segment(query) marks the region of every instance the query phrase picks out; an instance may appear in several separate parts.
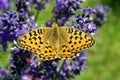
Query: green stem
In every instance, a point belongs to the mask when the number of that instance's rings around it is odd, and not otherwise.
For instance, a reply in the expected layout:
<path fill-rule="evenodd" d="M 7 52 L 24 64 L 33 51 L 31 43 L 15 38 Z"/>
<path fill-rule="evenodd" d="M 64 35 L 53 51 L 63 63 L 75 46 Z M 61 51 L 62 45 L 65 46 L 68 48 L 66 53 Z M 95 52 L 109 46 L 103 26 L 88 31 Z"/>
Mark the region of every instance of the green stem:
<path fill-rule="evenodd" d="M 58 72 L 58 74 L 60 74 L 60 70 L 61 71 L 66 60 L 64 60 Z"/>
<path fill-rule="evenodd" d="M 40 12 L 38 11 L 40 10 L 36 10 L 35 22 L 36 22 L 36 21 L 38 17 Z"/>
<path fill-rule="evenodd" d="M 55 80 L 57 80 L 58 75 L 59 77 L 60 72 L 62 69 L 66 60 L 64 60 L 59 70 L 54 79 Z"/>

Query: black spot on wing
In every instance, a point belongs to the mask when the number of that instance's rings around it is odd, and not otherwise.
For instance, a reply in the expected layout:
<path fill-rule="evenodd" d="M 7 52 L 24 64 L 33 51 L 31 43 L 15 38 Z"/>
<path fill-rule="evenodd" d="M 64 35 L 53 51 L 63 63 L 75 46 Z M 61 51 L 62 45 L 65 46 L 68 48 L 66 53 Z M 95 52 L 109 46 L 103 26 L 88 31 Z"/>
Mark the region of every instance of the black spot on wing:
<path fill-rule="evenodd" d="M 38 39 L 41 40 L 42 39 L 39 35 Z"/>
<path fill-rule="evenodd" d="M 37 30 L 38 34 L 42 34 L 42 29 L 39 29 Z"/>
<path fill-rule="evenodd" d="M 42 40 L 41 42 L 40 40 L 40 44 L 43 44 Z"/>
<path fill-rule="evenodd" d="M 64 45 L 61 47 L 64 48 L 64 47 L 67 48 L 67 47 L 68 46 Z"/>
<path fill-rule="evenodd" d="M 72 48 L 74 45 L 71 45 Z"/>
<path fill-rule="evenodd" d="M 77 36 L 75 36 L 75 40 L 76 40 L 80 37 Z"/>
<path fill-rule="evenodd" d="M 80 31 L 76 29 L 74 32 L 74 35 L 78 35 L 76 34 Z"/>
<path fill-rule="evenodd" d="M 32 40 L 30 43 L 33 44 Z"/>
<path fill-rule="evenodd" d="M 37 45 L 37 42 L 35 42 L 35 45 Z"/>
<path fill-rule="evenodd" d="M 43 34 L 45 31 L 45 29 L 39 29 L 37 30 L 38 34 Z"/>
<path fill-rule="evenodd" d="M 69 33 L 73 33 L 73 28 L 68 28 L 67 31 Z"/>
<path fill-rule="evenodd" d="M 24 45 L 26 42 L 27 41 L 23 41 Z"/>
<path fill-rule="evenodd" d="M 71 39 L 74 37 L 71 35 L 70 38 Z"/>
<path fill-rule="evenodd" d="M 36 42 L 37 38 L 36 37 L 32 37 L 32 40 L 33 38 Z"/>
<path fill-rule="evenodd" d="M 80 40 L 82 40 L 82 37 L 80 37 Z"/>
<path fill-rule="evenodd" d="M 81 43 L 81 41 L 78 42 Z"/>
<path fill-rule="evenodd" d="M 37 32 L 36 31 L 32 31 L 34 36 L 37 36 Z"/>
<path fill-rule="evenodd" d="M 84 38 L 87 39 L 88 36 L 85 34 Z"/>
<path fill-rule="evenodd" d="M 66 52 L 65 48 L 63 51 L 64 52 Z"/>
<path fill-rule="evenodd" d="M 75 46 L 77 43 L 78 42 L 74 42 Z"/>
<path fill-rule="evenodd" d="M 31 41 L 32 40 L 30 36 L 29 40 Z"/>
<path fill-rule="evenodd" d="M 25 35 L 22 37 L 25 39 L 27 39 L 27 36 Z"/>
<path fill-rule="evenodd" d="M 45 52 L 46 53 L 47 53 L 46 49 Z"/>
<path fill-rule="evenodd" d="M 49 50 L 50 53 L 52 53 L 52 50 Z"/>
<path fill-rule="evenodd" d="M 67 51 L 68 52 L 70 52 L 69 48 Z"/>
<path fill-rule="evenodd" d="M 29 32 L 29 35 L 32 36 L 32 32 Z"/>
<path fill-rule="evenodd" d="M 73 42 L 71 40 L 67 43 L 71 44 Z"/>
<path fill-rule="evenodd" d="M 80 31 L 79 33 L 80 37 L 82 35 L 82 31 Z"/>

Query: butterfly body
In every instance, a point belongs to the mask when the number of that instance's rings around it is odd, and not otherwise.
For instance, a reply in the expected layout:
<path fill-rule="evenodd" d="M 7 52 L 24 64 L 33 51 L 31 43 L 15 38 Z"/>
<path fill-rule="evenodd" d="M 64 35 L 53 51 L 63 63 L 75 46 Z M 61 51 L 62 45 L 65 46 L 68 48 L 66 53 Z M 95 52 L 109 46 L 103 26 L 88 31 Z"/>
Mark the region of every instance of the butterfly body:
<path fill-rule="evenodd" d="M 54 23 L 53 22 L 52 27 L 50 27 L 38 28 L 27 33 L 19 38 L 17 42 L 19 46 L 23 48 L 33 52 L 34 53 L 35 53 L 41 58 L 45 60 L 48 60 L 58 58 L 73 58 L 75 57 L 80 54 L 78 52 L 82 51 L 83 50 L 92 46 L 95 42 L 93 38 L 91 36 L 84 32 L 75 28 L 69 27 L 64 26 L 58 27 L 58 24 Z"/>

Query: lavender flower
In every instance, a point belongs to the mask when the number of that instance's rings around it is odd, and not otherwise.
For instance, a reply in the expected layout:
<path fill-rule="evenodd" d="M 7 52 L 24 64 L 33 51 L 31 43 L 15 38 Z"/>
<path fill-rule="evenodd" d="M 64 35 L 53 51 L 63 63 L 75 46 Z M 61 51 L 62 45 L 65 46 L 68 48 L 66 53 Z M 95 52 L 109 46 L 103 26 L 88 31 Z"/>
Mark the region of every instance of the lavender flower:
<path fill-rule="evenodd" d="M 6 70 L 1 68 L 0 71 L 0 77 L 4 78 L 8 75 L 7 74 Z"/>
<path fill-rule="evenodd" d="M 28 30 L 27 26 L 29 26 L 32 24 L 32 26 L 33 26 L 34 22 L 33 25 L 32 23 L 28 22 L 27 21 L 31 20 L 32 22 L 31 18 L 29 17 L 28 19 L 28 13 L 26 13 L 30 10 L 29 9 L 27 5 L 24 0 L 20 1 L 22 0 L 18 0 L 18 3 L 16 4 L 17 8 L 18 13 L 19 11 L 19 15 L 14 11 L 9 11 L 2 14 L 4 15 L 0 16 L 0 43 L 2 46 L 4 51 L 6 51 L 7 47 L 7 42 L 9 41 L 11 42 L 15 39 L 19 37 L 17 36 L 21 36 L 19 35 L 26 33 Z"/>
<path fill-rule="evenodd" d="M 45 8 L 46 3 L 49 3 L 51 1 L 47 0 L 29 0 L 30 4 L 34 5 L 36 7 L 34 8 L 40 11 L 43 11 Z"/>
<path fill-rule="evenodd" d="M 19 76 L 20 78 L 20 75 L 22 80 L 23 80 L 27 78 L 29 78 L 30 80 L 37 79 L 35 78 L 41 79 L 42 78 L 43 79 L 44 78 L 45 80 L 44 73 L 43 74 L 44 70 L 41 64 L 39 66 L 39 63 L 36 56 L 32 55 L 31 52 L 27 51 L 28 50 L 23 50 L 19 48 L 16 46 L 13 48 L 12 47 L 11 53 L 11 57 L 10 62 L 11 62 L 9 67 L 11 74 L 10 79 L 12 80 L 14 77 L 16 79 L 15 75 Z M 33 77 L 28 77 L 28 76 L 32 76 Z"/>
<path fill-rule="evenodd" d="M 91 17 L 92 14 L 95 14 L 95 10 L 93 10 L 90 8 L 86 8 L 82 9 L 81 13 L 82 11 L 82 16 L 79 15 L 74 18 L 72 22 L 74 24 L 72 24 L 74 27 L 89 33 L 93 33 L 96 29 L 96 25 L 94 24 L 93 23 L 93 19 Z M 88 15 L 87 13 L 88 11 Z"/>
<path fill-rule="evenodd" d="M 33 76 L 29 76 L 25 75 L 23 76 L 22 76 L 21 80 L 31 80 L 31 77 Z"/>
<path fill-rule="evenodd" d="M 0 6 L 0 11 L 3 11 L 4 8 L 8 8 L 8 0 L 0 0 L 1 5 Z"/>
<path fill-rule="evenodd" d="M 67 60 L 64 61 L 63 66 L 62 65 L 59 72 L 59 76 L 57 80 L 64 80 L 72 78 L 75 78 L 76 75 L 79 75 L 81 70 L 86 69 L 85 63 L 87 59 L 86 54 L 86 52 L 82 52 L 80 56 L 73 59 L 73 62 L 71 62 Z M 74 74 L 74 75 L 73 76 L 73 74 Z"/>
<path fill-rule="evenodd" d="M 50 27 L 52 25 L 52 21 L 48 21 L 50 20 L 46 21 L 46 26 Z"/>
<path fill-rule="evenodd" d="M 19 14 L 19 22 L 21 27 L 25 29 L 26 28 L 28 29 L 26 30 L 31 30 L 31 29 L 36 27 L 34 22 L 35 20 L 34 16 L 30 15 L 33 14 L 29 11 L 31 11 L 30 7 L 30 3 L 29 5 L 28 1 L 22 0 L 17 0 L 17 5 L 16 3 L 17 10 Z M 28 26 L 29 26 L 29 27 L 28 28 Z"/>
<path fill-rule="evenodd" d="M 19 20 L 22 24 L 25 23 L 26 20 L 28 16 L 28 12 L 30 11 L 30 7 L 29 9 L 28 5 L 25 0 L 17 0 L 17 5 L 16 3 L 17 10 L 19 13 Z"/>
<path fill-rule="evenodd" d="M 15 39 L 20 35 L 27 32 L 27 30 L 24 25 L 20 25 L 20 21 L 16 12 L 14 11 L 9 11 L 5 13 L 4 12 L 2 16 L 0 16 L 0 43 L 2 46 L 4 51 L 6 51 L 7 47 L 7 43 L 8 41 L 11 42 Z"/>
<path fill-rule="evenodd" d="M 107 20 L 107 16 L 106 18 L 107 13 L 111 11 L 111 10 L 112 9 L 107 6 L 100 5 L 96 5 L 95 7 L 96 13 L 96 17 L 94 19 L 94 23 L 95 23 L 97 27 L 101 27 L 101 26 L 103 23 L 104 22 Z"/>
<path fill-rule="evenodd" d="M 13 6 L 12 2 L 11 2 L 7 0 L 0 0 L 0 5 L 1 3 L 0 8 L 1 13 L 2 12 L 7 10 Z"/>
<path fill-rule="evenodd" d="M 20 49 L 16 47 L 14 47 L 13 49 L 12 47 L 11 53 L 11 57 L 10 62 L 11 62 L 9 67 L 10 71 L 12 77 L 10 77 L 11 79 L 14 78 L 15 74 L 20 75 L 22 75 L 22 68 L 26 66 L 24 65 L 28 65 L 26 64 L 29 63 L 29 59 L 31 58 L 31 53 L 28 51 Z M 28 61 L 28 62 L 27 63 L 27 61 Z"/>
<path fill-rule="evenodd" d="M 0 43 L 2 46 L 4 51 L 6 51 L 7 47 L 7 41 L 12 41 L 17 37 L 16 33 L 17 34 L 16 30 L 19 28 L 19 22 L 18 17 L 16 13 L 17 12 L 12 11 L 11 12 L 7 12 L 5 13 L 1 16 L 0 17 Z"/>
<path fill-rule="evenodd" d="M 82 3 L 82 0 L 54 0 L 56 1 L 55 4 L 53 11 L 55 20 L 59 25 L 63 25 L 66 21 L 70 20 L 71 17 L 76 14 L 77 11 L 81 9 L 80 3 Z"/>

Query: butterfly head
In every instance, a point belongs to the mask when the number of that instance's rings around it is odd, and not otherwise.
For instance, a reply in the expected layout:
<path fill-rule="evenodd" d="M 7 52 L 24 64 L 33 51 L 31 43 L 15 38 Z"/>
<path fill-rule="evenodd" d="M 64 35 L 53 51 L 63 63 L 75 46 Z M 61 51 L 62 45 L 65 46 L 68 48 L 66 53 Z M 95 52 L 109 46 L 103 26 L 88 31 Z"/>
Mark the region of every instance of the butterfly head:
<path fill-rule="evenodd" d="M 59 25 L 55 22 L 52 23 L 52 28 L 57 28 L 58 26 Z"/>

